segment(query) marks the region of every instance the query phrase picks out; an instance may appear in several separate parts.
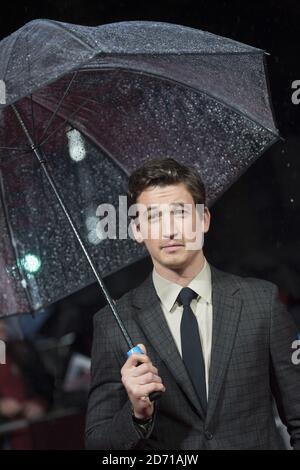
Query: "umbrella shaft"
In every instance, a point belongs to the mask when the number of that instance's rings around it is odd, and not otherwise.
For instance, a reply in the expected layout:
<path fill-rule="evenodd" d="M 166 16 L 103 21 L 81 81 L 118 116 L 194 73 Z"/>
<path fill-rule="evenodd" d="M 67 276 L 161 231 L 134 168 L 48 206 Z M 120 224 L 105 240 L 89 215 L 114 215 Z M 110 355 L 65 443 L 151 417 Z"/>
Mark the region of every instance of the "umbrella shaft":
<path fill-rule="evenodd" d="M 11 105 L 14 112 L 30 144 L 32 150 L 37 158 L 46 177 L 55 195 L 57 200 L 65 215 L 79 243 L 90 266 L 103 293 L 119 326 L 122 333 L 130 349 L 134 347 L 133 343 L 127 331 L 120 318 L 116 308 L 114 300 L 111 297 L 101 277 L 96 268 L 76 226 L 69 211 L 64 202 L 61 196 L 54 180 L 47 167 L 47 163 L 40 150 L 35 144 L 19 112 L 15 105 Z"/>

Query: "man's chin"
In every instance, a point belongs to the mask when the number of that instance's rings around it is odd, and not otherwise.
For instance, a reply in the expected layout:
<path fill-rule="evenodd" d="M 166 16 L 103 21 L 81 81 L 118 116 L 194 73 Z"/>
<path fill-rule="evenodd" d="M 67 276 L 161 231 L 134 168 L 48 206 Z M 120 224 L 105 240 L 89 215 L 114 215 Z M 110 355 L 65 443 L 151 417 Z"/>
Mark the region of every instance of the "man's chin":
<path fill-rule="evenodd" d="M 161 263 L 166 267 L 176 269 L 174 268 L 178 269 L 183 268 L 188 262 L 188 260 L 184 256 L 177 254 L 176 254 L 172 253 L 174 254 L 169 254 L 163 257 L 163 259 L 161 259 Z"/>

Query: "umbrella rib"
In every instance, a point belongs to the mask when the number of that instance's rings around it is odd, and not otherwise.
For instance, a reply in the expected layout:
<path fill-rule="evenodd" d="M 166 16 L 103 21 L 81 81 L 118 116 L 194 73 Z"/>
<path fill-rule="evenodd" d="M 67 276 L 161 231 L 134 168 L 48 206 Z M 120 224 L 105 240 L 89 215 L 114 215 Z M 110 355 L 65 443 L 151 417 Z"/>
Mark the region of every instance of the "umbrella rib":
<path fill-rule="evenodd" d="M 30 149 L 29 148 L 13 147 L 4 147 L 0 146 L 0 149 L 11 150 L 23 151 L 27 152 L 25 151 L 30 151 Z"/>
<path fill-rule="evenodd" d="M 36 133 L 35 122 L 33 106 L 33 101 L 32 92 L 30 95 L 30 102 L 31 116 L 32 124 L 33 138 L 35 144 L 36 142 Z M 28 72 L 30 81 L 31 83 L 31 69 L 30 60 L 27 61 L 28 65 Z M 27 57 L 30 57 L 29 50 L 28 36 L 27 34 L 26 39 Z"/>
<path fill-rule="evenodd" d="M 68 122 L 72 127 L 77 129 L 78 130 L 93 142 L 100 148 L 103 153 L 104 154 L 108 157 L 122 170 L 127 177 L 129 177 L 129 172 L 127 168 L 118 160 L 115 157 L 111 152 L 107 149 L 96 139 L 95 139 L 93 135 L 88 132 L 86 128 L 83 129 L 79 124 L 73 125 L 71 119 L 72 115 L 78 111 L 78 108 L 75 112 L 66 119 L 63 113 L 59 114 L 58 115 L 63 119 L 65 119 L 64 123 L 60 126 L 62 126 Z M 36 101 L 39 106 L 41 106 L 49 111 L 53 111 L 52 110 L 50 106 L 45 106 L 47 105 L 43 102 Z M 88 101 L 94 101 L 90 98 L 84 100 Z"/>
<path fill-rule="evenodd" d="M 15 36 L 12 43 L 10 45 L 9 54 L 7 54 L 8 58 L 8 59 L 5 65 L 5 70 L 3 74 L 3 79 L 5 83 L 6 81 L 6 76 L 10 62 L 14 56 L 14 55 L 12 52 L 14 48 L 14 47 L 21 35 L 21 29 L 19 29 L 15 34 Z"/>
<path fill-rule="evenodd" d="M 53 120 L 56 116 L 64 100 L 67 95 L 74 80 L 77 75 L 78 71 L 77 69 L 73 74 L 73 75 L 60 100 L 57 106 L 49 120 L 40 139 L 38 140 L 42 141 L 44 137 L 47 133 L 49 128 L 51 125 Z"/>
<path fill-rule="evenodd" d="M 4 195 L 5 192 L 4 187 L 3 176 L 0 168 L 0 198 L 3 209 L 4 217 L 9 234 L 10 239 L 12 248 L 15 258 L 16 262 L 16 266 L 20 277 L 27 284 L 26 280 L 26 276 L 25 276 L 22 268 L 22 264 L 18 262 L 19 256 L 17 245 L 12 228 L 10 222 Z M 25 292 L 25 296 L 26 296 L 29 307 L 32 308 L 33 304 L 32 298 L 27 288 L 24 288 Z"/>
<path fill-rule="evenodd" d="M 41 21 L 54 24 L 58 29 L 62 29 L 65 31 L 67 31 L 69 35 L 73 37 L 79 42 L 83 45 L 87 47 L 92 51 L 90 52 L 95 52 L 94 46 L 91 45 L 76 33 L 68 28 L 65 27 L 63 23 L 55 21 L 56 20 L 47 19 L 45 20 L 39 20 Z"/>
<path fill-rule="evenodd" d="M 31 93 L 30 95 L 30 99 L 31 115 L 32 124 L 33 134 L 33 139 L 36 144 L 36 133 L 35 122 L 33 106 L 33 98 Z"/>
<path fill-rule="evenodd" d="M 277 121 L 275 115 L 274 107 L 273 103 L 271 99 L 271 91 L 269 77 L 267 67 L 266 57 L 264 54 L 263 59 L 263 66 L 265 74 L 265 79 L 267 90 L 267 98 L 271 112 L 272 118 L 275 126 L 278 130 Z M 267 53 L 265 53 L 268 55 L 271 55 Z"/>
<path fill-rule="evenodd" d="M 88 100 L 89 102 L 89 98 L 88 98 L 72 112 L 68 118 L 69 119 L 65 119 L 62 124 L 61 124 L 48 135 L 43 141 L 38 143 L 38 147 L 39 147 L 45 144 L 49 139 L 51 137 L 62 128 L 65 124 L 69 122 L 70 118 L 71 118 L 85 105 Z"/>

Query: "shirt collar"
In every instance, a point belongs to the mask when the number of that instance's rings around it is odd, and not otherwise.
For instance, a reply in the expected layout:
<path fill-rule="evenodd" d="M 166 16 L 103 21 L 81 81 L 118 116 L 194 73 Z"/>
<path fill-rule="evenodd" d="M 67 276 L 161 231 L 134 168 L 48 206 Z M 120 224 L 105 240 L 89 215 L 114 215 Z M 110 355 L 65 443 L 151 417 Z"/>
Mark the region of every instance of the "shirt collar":
<path fill-rule="evenodd" d="M 176 283 L 172 282 L 167 279 L 163 277 L 156 271 L 155 267 L 153 267 L 152 275 L 153 283 L 160 300 L 164 306 L 170 312 L 172 308 L 177 299 L 178 295 L 182 288 L 182 286 Z M 209 264 L 204 257 L 204 266 L 199 272 L 191 281 L 188 285 L 193 290 L 208 303 L 211 303 L 211 272 Z"/>

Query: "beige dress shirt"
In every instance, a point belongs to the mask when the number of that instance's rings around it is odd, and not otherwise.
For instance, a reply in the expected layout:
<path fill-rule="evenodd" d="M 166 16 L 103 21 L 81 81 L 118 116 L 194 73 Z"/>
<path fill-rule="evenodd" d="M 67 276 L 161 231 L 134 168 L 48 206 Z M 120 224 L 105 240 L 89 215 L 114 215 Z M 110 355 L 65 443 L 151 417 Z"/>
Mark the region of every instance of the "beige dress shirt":
<path fill-rule="evenodd" d="M 212 329 L 212 299 L 211 272 L 209 264 L 205 259 L 204 265 L 202 269 L 192 280 L 187 286 L 195 291 L 199 296 L 191 301 L 191 307 L 197 318 L 205 365 L 206 375 L 206 379 L 207 397 L 208 395 L 209 372 L 211 357 Z M 181 343 L 180 326 L 183 310 L 183 306 L 178 305 L 177 298 L 179 293 L 183 287 L 180 285 L 170 281 L 163 277 L 153 268 L 152 276 L 155 289 L 160 299 L 161 307 L 172 335 L 177 346 L 179 352 L 182 357 Z"/>

